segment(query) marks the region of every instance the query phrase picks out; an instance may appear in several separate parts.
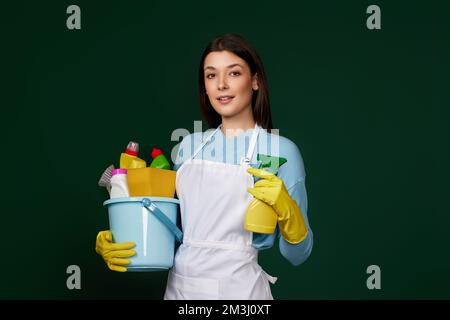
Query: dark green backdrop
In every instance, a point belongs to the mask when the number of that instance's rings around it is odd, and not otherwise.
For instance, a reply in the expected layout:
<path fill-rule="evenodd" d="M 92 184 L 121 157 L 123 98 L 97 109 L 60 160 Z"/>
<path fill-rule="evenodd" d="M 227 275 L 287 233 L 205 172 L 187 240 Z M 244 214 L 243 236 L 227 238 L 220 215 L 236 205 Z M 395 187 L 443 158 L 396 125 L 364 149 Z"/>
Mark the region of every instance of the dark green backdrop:
<path fill-rule="evenodd" d="M 143 154 L 147 156 L 154 144 L 168 152 L 177 144 L 169 139 L 174 128 L 185 128 L 193 132 L 193 120 L 201 120 L 197 99 L 196 71 L 202 50 L 215 35 L 230 32 L 240 33 L 255 45 L 263 59 L 268 75 L 275 128 L 299 145 L 305 163 L 309 204 L 309 219 L 315 236 L 313 253 L 303 265 L 294 267 L 284 260 L 276 247 L 260 255 L 261 264 L 270 273 L 280 278 L 272 291 L 276 299 L 339 299 L 450 298 L 449 118 L 449 6 L 442 1 L 182 1 L 76 1 L 17 1 L 1 5 L 1 102 L 2 171 L 0 299 L 162 298 L 167 273 L 122 274 L 109 271 L 94 250 L 96 233 L 108 227 L 107 210 L 101 206 L 108 193 L 96 185 L 101 173 L 111 163 L 118 165 L 119 156 L 130 139 L 140 142 Z M 77 264 L 82 270 L 82 290 L 67 290 L 66 285 L 66 267 Z M 66 7 L 71 4 L 80 5 L 82 29 L 73 31 L 66 29 Z M 366 29 L 366 8 L 372 4 L 380 5 L 382 29 L 373 31 Z M 368 290 L 366 268 L 373 263 L 381 268 L 381 290 Z"/>

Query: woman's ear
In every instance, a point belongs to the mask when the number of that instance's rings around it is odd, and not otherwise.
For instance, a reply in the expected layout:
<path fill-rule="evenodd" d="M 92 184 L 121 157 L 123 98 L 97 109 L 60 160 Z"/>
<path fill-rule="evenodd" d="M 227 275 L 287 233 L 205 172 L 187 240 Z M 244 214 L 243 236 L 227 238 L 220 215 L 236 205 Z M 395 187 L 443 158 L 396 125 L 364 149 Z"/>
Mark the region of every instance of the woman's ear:
<path fill-rule="evenodd" d="M 258 80 L 258 75 L 256 72 L 255 74 L 252 78 L 252 88 L 255 92 L 256 91 L 259 89 Z"/>

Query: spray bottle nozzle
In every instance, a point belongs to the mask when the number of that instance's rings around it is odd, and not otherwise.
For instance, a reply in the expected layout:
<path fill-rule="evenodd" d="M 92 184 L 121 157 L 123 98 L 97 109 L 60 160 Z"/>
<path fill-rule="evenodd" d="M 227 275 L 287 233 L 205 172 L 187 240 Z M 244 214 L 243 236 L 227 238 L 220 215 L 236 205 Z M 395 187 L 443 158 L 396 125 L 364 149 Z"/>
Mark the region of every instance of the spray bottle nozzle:
<path fill-rule="evenodd" d="M 132 141 L 130 141 L 127 146 L 125 153 L 126 153 L 130 155 L 137 156 L 139 151 L 139 143 Z"/>
<path fill-rule="evenodd" d="M 287 159 L 286 159 L 282 157 L 278 157 L 261 154 L 257 154 L 257 160 L 261 161 L 261 164 L 260 168 L 272 173 L 276 175 L 277 174 L 279 169 L 283 164 L 287 162 Z"/>

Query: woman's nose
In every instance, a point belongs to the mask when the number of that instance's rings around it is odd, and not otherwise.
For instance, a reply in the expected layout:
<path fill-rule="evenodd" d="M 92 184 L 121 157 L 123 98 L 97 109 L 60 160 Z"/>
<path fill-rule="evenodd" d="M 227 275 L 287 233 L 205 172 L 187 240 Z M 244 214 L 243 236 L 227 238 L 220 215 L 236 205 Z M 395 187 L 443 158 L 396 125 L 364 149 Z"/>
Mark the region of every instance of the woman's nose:
<path fill-rule="evenodd" d="M 220 77 L 219 82 L 218 88 L 219 90 L 223 90 L 228 89 L 228 85 L 225 77 Z"/>

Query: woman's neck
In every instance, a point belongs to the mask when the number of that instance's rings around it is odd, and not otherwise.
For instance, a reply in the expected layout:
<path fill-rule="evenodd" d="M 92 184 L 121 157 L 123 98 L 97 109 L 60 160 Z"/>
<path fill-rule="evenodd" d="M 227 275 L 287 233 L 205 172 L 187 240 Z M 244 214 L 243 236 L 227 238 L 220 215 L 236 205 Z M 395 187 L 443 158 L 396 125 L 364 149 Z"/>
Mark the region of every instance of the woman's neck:
<path fill-rule="evenodd" d="M 223 133 L 227 138 L 235 136 L 249 129 L 253 129 L 255 127 L 255 123 L 252 112 L 251 108 L 248 108 L 248 112 L 228 118 L 222 116 L 222 127 L 221 129 Z"/>

